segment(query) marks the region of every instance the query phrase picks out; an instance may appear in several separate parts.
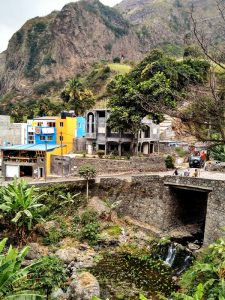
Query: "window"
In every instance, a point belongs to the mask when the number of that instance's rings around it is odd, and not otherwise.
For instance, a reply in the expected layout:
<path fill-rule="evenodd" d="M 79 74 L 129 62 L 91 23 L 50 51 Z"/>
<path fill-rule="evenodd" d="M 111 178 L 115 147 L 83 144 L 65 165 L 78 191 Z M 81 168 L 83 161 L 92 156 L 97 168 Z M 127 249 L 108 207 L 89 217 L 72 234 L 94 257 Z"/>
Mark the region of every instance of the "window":
<path fill-rule="evenodd" d="M 59 139 L 61 141 L 63 141 L 63 136 L 60 136 Z"/>
<path fill-rule="evenodd" d="M 34 132 L 29 132 L 28 135 L 28 144 L 34 144 Z"/>
<path fill-rule="evenodd" d="M 82 123 L 79 122 L 78 124 L 78 128 L 82 128 Z"/>
<path fill-rule="evenodd" d="M 51 127 L 55 127 L 55 122 L 49 122 L 48 121 L 47 126 Z"/>
<path fill-rule="evenodd" d="M 46 139 L 46 137 L 44 136 L 40 136 L 40 140 L 43 141 L 47 140 Z"/>
<path fill-rule="evenodd" d="M 60 127 L 63 127 L 64 126 L 63 122 L 60 122 Z"/>
<path fill-rule="evenodd" d="M 42 126 L 44 124 L 42 122 L 38 122 L 37 125 L 38 126 Z"/>
<path fill-rule="evenodd" d="M 47 136 L 47 140 L 50 141 L 54 140 L 53 139 L 53 137 L 51 136 Z"/>

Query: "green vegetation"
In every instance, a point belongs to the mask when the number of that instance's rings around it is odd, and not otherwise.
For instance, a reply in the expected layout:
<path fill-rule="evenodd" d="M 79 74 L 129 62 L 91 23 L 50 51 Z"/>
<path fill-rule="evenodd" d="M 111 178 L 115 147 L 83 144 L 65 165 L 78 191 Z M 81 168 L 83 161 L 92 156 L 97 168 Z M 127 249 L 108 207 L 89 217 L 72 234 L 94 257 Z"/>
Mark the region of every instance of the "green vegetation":
<path fill-rule="evenodd" d="M 39 67 L 39 56 L 41 48 L 48 43 L 48 41 L 47 37 L 45 35 L 45 31 L 47 27 L 47 26 L 44 22 L 40 21 L 41 22 L 36 22 L 32 27 L 32 28 L 28 30 L 27 40 L 27 44 L 29 51 L 29 59 L 25 69 L 24 74 L 25 76 L 34 80 L 38 80 L 40 76 Z"/>
<path fill-rule="evenodd" d="M 85 111 L 93 107 L 95 103 L 95 99 L 91 90 L 84 88 L 84 87 L 80 81 L 76 78 L 69 80 L 64 89 L 61 93 L 61 97 L 67 107 L 74 110 L 76 116 L 84 115 Z"/>
<path fill-rule="evenodd" d="M 114 33 L 116 37 L 120 37 L 127 34 L 129 29 L 129 24 L 116 9 L 103 5 L 100 1 L 95 1 L 91 3 L 85 0 L 80 3 L 82 4 L 85 9 L 99 16 L 107 27 Z"/>
<path fill-rule="evenodd" d="M 168 155 L 165 159 L 166 168 L 169 169 L 174 169 L 174 165 L 175 161 L 173 157 L 170 155 Z"/>
<path fill-rule="evenodd" d="M 39 96 L 48 94 L 51 91 L 56 91 L 54 90 L 58 91 L 61 87 L 62 89 L 63 84 L 62 82 L 50 81 L 40 84 L 34 86 L 33 90 L 35 94 Z"/>
<path fill-rule="evenodd" d="M 89 191 L 89 181 L 95 178 L 96 176 L 96 171 L 95 167 L 89 164 L 85 164 L 81 166 L 78 171 L 79 176 L 85 179 L 86 181 L 86 195 L 88 201 Z"/>
<path fill-rule="evenodd" d="M 53 256 L 49 257 L 50 256 L 46 256 L 41 259 L 41 263 L 37 264 L 39 265 L 34 265 L 31 269 L 28 280 L 23 285 L 26 287 L 32 286 L 32 291 L 37 291 L 45 296 L 47 296 L 47 299 L 56 288 L 61 288 L 65 287 L 67 278 L 66 273 L 66 269 L 65 271 L 64 265 L 57 257 Z"/>
<path fill-rule="evenodd" d="M 221 300 L 225 298 L 225 284 L 224 280 L 225 276 L 225 242 L 224 238 L 220 238 L 220 239 L 211 245 L 204 251 L 186 273 L 182 277 L 180 282 L 182 290 L 181 292 L 175 294 L 175 299 L 182 300 L 188 300 L 203 299 L 212 300 L 217 299 Z"/>
<path fill-rule="evenodd" d="M 108 86 L 108 91 L 111 96 L 108 106 L 111 110 L 111 114 L 108 123 L 110 127 L 120 132 L 129 131 L 135 135 L 142 126 L 141 119 L 149 113 L 154 122 L 158 123 L 163 120 L 163 111 L 175 110 L 180 100 L 186 96 L 188 85 L 196 85 L 203 84 L 207 79 L 207 75 L 209 68 L 208 62 L 202 60 L 192 59 L 187 59 L 183 61 L 178 61 L 167 56 L 158 50 L 153 50 L 147 57 L 132 70 L 129 74 L 116 76 L 114 80 L 112 80 Z"/>
<path fill-rule="evenodd" d="M 108 65 L 112 71 L 114 71 L 120 74 L 125 74 L 130 72 L 131 70 L 131 66 L 126 64 L 122 64 L 115 63 L 111 64 L 108 64 Z"/>
<path fill-rule="evenodd" d="M 40 203 L 40 199 L 44 197 L 46 194 L 37 195 L 38 189 L 33 186 L 28 188 L 28 184 L 23 180 L 19 181 L 15 179 L 12 183 L 8 184 L 7 188 L 4 188 L 1 193 L 1 200 L 0 209 L 3 215 L 2 216 L 10 228 L 12 223 L 15 228 L 15 236 L 21 244 L 26 240 L 28 233 L 32 230 L 34 225 L 38 223 L 42 218 L 42 208 L 43 204 Z"/>
<path fill-rule="evenodd" d="M 44 297 L 33 292 L 33 288 L 31 292 L 27 289 L 23 291 L 20 286 L 20 289 L 16 288 L 17 283 L 21 281 L 26 279 L 32 268 L 37 267 L 41 263 L 39 262 L 34 263 L 26 267 L 22 268 L 22 264 L 26 255 L 29 251 L 29 247 L 26 247 L 19 252 L 19 251 L 11 246 L 9 248 L 6 252 L 4 250 L 7 239 L 5 237 L 0 243 L 0 271 L 1 269 L 0 276 L 0 299 L 23 300 L 21 299 L 34 300 L 39 300 L 44 299 Z"/>

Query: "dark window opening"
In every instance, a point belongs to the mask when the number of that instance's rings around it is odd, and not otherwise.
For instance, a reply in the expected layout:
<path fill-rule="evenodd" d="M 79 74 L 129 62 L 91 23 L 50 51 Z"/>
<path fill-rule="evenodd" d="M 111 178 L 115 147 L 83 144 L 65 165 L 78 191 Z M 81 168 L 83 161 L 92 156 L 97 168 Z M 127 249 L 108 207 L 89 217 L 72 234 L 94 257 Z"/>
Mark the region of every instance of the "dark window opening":
<path fill-rule="evenodd" d="M 31 166 L 20 166 L 20 177 L 32 177 L 33 173 L 33 167 Z"/>
<path fill-rule="evenodd" d="M 99 111 L 98 116 L 99 114 L 99 118 L 101 118 L 105 117 L 105 111 Z"/>
<path fill-rule="evenodd" d="M 98 145 L 98 149 L 101 150 L 105 150 L 105 145 Z"/>

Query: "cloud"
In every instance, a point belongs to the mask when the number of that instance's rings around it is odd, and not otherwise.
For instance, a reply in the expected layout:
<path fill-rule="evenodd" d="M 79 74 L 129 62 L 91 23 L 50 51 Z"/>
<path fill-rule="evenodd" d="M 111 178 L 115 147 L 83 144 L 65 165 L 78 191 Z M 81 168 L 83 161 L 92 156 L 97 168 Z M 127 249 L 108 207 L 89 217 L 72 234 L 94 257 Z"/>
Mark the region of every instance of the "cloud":
<path fill-rule="evenodd" d="M 29 19 L 38 16 L 43 16 L 48 14 L 54 10 L 60 10 L 66 3 L 75 2 L 70 0 L 2 0 L 0 3 L 0 52 L 4 51 L 7 47 L 8 42 L 12 35 Z M 106 5 L 112 6 L 121 1 L 119 0 L 102 0 L 100 1 Z"/>

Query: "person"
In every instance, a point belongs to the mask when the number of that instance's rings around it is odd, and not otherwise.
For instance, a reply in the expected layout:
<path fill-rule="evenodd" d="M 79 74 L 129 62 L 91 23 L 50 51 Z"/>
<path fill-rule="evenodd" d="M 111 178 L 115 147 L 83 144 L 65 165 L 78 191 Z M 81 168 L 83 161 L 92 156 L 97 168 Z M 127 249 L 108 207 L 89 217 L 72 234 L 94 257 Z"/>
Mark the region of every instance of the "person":
<path fill-rule="evenodd" d="M 198 177 L 198 170 L 196 168 L 193 175 L 194 177 Z"/>
<path fill-rule="evenodd" d="M 191 174 L 190 173 L 189 167 L 188 169 L 184 171 L 184 176 L 188 176 L 187 177 Z"/>
<path fill-rule="evenodd" d="M 174 175 L 176 176 L 179 175 L 178 170 L 176 167 L 175 170 L 173 174 Z"/>

